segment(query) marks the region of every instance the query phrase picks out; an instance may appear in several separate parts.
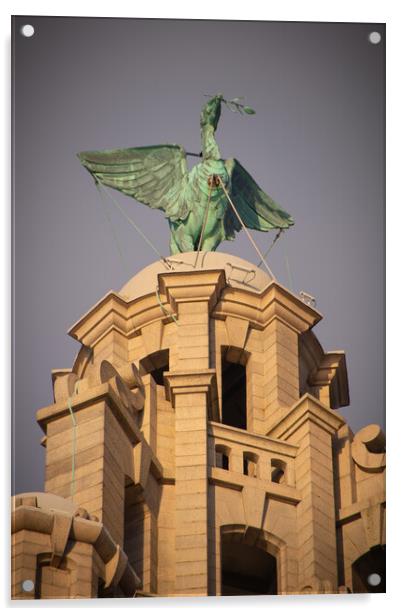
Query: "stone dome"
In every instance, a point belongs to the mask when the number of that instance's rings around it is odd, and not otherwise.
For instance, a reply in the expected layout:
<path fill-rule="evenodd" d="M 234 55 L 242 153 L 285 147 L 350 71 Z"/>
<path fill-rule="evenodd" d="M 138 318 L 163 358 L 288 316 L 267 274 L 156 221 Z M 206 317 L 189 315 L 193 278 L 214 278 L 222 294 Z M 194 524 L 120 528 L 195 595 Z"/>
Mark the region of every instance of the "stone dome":
<path fill-rule="evenodd" d="M 254 264 L 237 256 L 220 252 L 200 252 L 197 259 L 197 252 L 185 252 L 166 258 L 167 264 L 161 260 L 149 265 L 129 280 L 118 293 L 127 300 L 132 300 L 150 293 L 154 293 L 158 283 L 158 274 L 170 271 L 192 271 L 225 269 L 227 285 L 232 287 L 239 288 L 254 292 L 260 292 L 267 287 L 273 279 L 267 272 Z"/>

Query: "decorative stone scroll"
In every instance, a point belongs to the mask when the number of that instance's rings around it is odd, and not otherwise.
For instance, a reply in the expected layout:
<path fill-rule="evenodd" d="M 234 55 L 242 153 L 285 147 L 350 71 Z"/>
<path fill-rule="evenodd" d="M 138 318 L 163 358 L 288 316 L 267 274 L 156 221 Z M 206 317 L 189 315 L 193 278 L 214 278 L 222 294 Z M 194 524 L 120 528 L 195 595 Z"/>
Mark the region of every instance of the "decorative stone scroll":
<path fill-rule="evenodd" d="M 136 414 L 143 409 L 145 400 L 145 388 L 138 370 L 135 365 L 131 363 L 126 365 L 119 365 L 117 370 L 108 360 L 103 360 L 100 366 L 100 379 L 102 383 L 108 382 L 125 407 L 134 414 Z"/>
<path fill-rule="evenodd" d="M 385 437 L 379 425 L 371 424 L 361 429 L 355 436 L 351 448 L 351 452 L 354 462 L 361 468 L 367 472 L 377 472 L 385 468 L 386 464 L 385 447 Z"/>

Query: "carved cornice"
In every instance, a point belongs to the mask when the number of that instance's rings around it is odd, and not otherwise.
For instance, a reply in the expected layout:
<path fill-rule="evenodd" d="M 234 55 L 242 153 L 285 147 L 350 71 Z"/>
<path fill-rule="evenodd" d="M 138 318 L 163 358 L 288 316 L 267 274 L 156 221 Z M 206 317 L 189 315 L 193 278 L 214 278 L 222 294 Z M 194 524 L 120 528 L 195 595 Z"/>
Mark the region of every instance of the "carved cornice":
<path fill-rule="evenodd" d="M 163 273 L 158 275 L 159 291 L 165 295 L 173 311 L 177 312 L 177 304 L 184 302 L 207 301 L 209 306 L 209 310 L 213 309 L 226 285 L 225 271 L 221 269 L 219 270 L 211 270 L 188 272 L 175 272 Z"/>
<path fill-rule="evenodd" d="M 157 297 L 155 288 L 155 292 L 129 302 L 125 301 L 121 296 L 114 292 L 110 292 L 101 300 L 76 323 L 68 331 L 69 335 L 87 347 L 94 347 L 101 339 L 113 330 L 128 338 L 140 334 L 143 327 L 159 321 L 164 323 L 174 320 L 165 297 Z"/>
<path fill-rule="evenodd" d="M 314 387 L 323 387 L 328 386 L 330 389 L 331 408 L 337 408 L 350 405 L 349 392 L 345 353 L 344 351 L 334 351 L 325 353 L 320 343 L 312 331 L 307 331 L 301 336 L 299 349 L 300 359 L 305 365 L 308 373 L 308 385 Z"/>
<path fill-rule="evenodd" d="M 181 394 L 198 393 L 206 393 L 208 408 L 212 408 L 212 405 L 216 403 L 217 395 L 216 372 L 212 369 L 198 371 L 189 371 L 167 372 L 164 375 L 166 397 L 171 403 L 174 408 L 176 404 L 176 397 Z"/>
<path fill-rule="evenodd" d="M 296 457 L 299 447 L 298 445 L 291 444 L 274 438 L 259 434 L 247 432 L 244 430 L 209 420 L 208 427 L 208 432 L 209 436 L 231 442 L 231 441 L 237 445 L 255 448 L 281 455 L 288 456 L 292 458 Z"/>
<path fill-rule="evenodd" d="M 337 408 L 340 406 L 348 406 L 350 401 L 349 396 L 348 380 L 347 375 L 345 353 L 342 351 L 326 353 L 322 356 L 321 361 L 317 369 L 309 377 L 309 384 L 313 386 L 329 386 L 331 394 L 331 406 Z"/>
<path fill-rule="evenodd" d="M 97 342 L 99 338 L 112 329 L 119 331 L 124 334 L 128 334 L 127 311 L 127 304 L 122 297 L 115 292 L 111 291 L 99 301 L 86 313 L 69 329 L 68 334 L 86 346 L 91 347 Z"/>
<path fill-rule="evenodd" d="M 214 318 L 225 319 L 228 315 L 248 320 L 252 328 L 263 329 L 275 318 L 282 320 L 297 332 L 303 332 L 314 326 L 323 316 L 316 310 L 302 302 L 299 298 L 277 282 L 273 281 L 260 293 L 229 287 L 226 282 L 224 269 L 214 270 L 160 273 L 158 277 L 159 293 L 152 293 L 128 302 L 116 292 L 111 291 L 69 329 L 69 335 L 88 347 L 92 347 L 111 331 L 117 331 L 127 338 L 140 333 L 142 328 L 156 321 L 169 322 L 177 315 L 177 304 L 181 302 L 207 301 Z"/>
<path fill-rule="evenodd" d="M 340 427 L 345 424 L 345 419 L 339 414 L 327 407 L 314 397 L 309 394 L 305 394 L 302 398 L 295 403 L 286 413 L 286 415 L 277 422 L 269 431 L 267 435 L 271 437 L 286 440 L 307 421 L 311 421 L 326 431 L 331 435 L 335 434 Z"/>
<path fill-rule="evenodd" d="M 133 443 L 139 442 L 140 438 L 140 431 L 133 417 L 131 417 L 129 412 L 115 392 L 113 386 L 109 383 L 105 383 L 87 390 L 71 397 L 71 408 L 74 414 L 79 412 L 84 409 L 94 405 L 100 402 L 108 403 L 116 418 L 125 430 L 128 436 Z M 70 415 L 70 410 L 67 398 L 51 405 L 39 409 L 36 414 L 36 418 L 43 431 L 46 433 L 48 424 L 63 417 Z"/>
<path fill-rule="evenodd" d="M 260 294 L 232 288 L 225 289 L 213 313 L 214 318 L 224 319 L 228 316 L 240 317 L 249 321 L 251 326 L 258 329 L 265 329 L 273 319 L 280 319 L 297 332 L 301 333 L 308 330 L 321 320 L 322 316 L 319 312 L 304 303 L 296 296 L 276 281 L 272 281 Z"/>

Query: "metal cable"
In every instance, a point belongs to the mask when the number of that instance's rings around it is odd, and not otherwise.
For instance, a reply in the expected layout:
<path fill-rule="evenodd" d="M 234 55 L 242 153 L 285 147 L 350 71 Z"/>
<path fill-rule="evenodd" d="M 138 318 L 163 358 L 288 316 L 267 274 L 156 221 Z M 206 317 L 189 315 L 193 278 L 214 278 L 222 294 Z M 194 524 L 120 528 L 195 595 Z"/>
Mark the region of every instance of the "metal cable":
<path fill-rule="evenodd" d="M 129 269 L 128 271 L 127 264 L 123 256 L 123 252 L 114 226 L 110 215 L 108 209 L 105 199 L 105 195 L 103 193 L 100 189 L 100 183 L 96 182 L 96 185 L 100 198 L 105 214 L 107 220 L 110 226 L 112 233 L 113 239 L 114 239 L 121 262 L 122 269 L 125 270 L 127 269 L 127 273 L 130 274 Z"/>
<path fill-rule="evenodd" d="M 121 206 L 111 193 L 107 191 L 105 186 L 101 183 L 99 183 L 105 193 L 111 200 L 121 213 L 142 238 L 158 256 L 169 270 L 173 269 L 172 268 L 166 259 L 158 250 L 152 242 L 139 227 L 130 217 Z"/>
<path fill-rule="evenodd" d="M 76 447 L 76 430 L 77 424 L 75 416 L 72 407 L 72 396 L 77 394 L 77 382 L 75 385 L 74 391 L 72 395 L 68 397 L 67 402 L 72 422 L 72 461 L 71 476 L 70 493 L 72 499 L 75 492 L 75 469 Z"/>
<path fill-rule="evenodd" d="M 285 254 L 285 263 L 289 281 L 289 287 L 292 292 L 293 292 L 294 288 L 293 280 L 291 272 L 289 260 L 286 251 Z"/>
<path fill-rule="evenodd" d="M 274 246 L 277 241 L 280 237 L 281 235 L 284 231 L 284 229 L 279 229 L 278 233 L 276 235 L 271 244 L 268 248 L 266 252 L 264 254 L 264 258 L 266 258 L 269 253 Z M 258 267 L 260 267 L 262 263 L 262 261 L 261 260 L 257 266 Z"/>
<path fill-rule="evenodd" d="M 217 176 L 220 184 L 235 214 L 242 226 L 247 236 L 255 249 L 261 260 L 261 261 L 265 266 L 268 272 L 272 279 L 276 280 L 276 279 L 273 273 L 266 262 L 264 257 L 257 245 L 254 241 L 252 237 L 237 211 L 237 210 L 227 191 L 225 186 L 220 176 Z"/>
<path fill-rule="evenodd" d="M 161 300 L 159 291 L 159 287 L 156 287 L 156 294 L 157 300 L 162 311 L 165 315 L 171 317 L 177 326 L 179 326 L 179 325 L 178 321 L 173 313 L 168 312 L 164 306 L 163 305 Z"/>
<path fill-rule="evenodd" d="M 208 184 L 209 188 L 208 195 L 208 199 L 206 211 L 204 217 L 201 233 L 198 245 L 196 258 L 194 267 L 196 268 L 201 247 L 205 229 L 207 221 L 210 204 L 212 188 L 211 184 Z"/>

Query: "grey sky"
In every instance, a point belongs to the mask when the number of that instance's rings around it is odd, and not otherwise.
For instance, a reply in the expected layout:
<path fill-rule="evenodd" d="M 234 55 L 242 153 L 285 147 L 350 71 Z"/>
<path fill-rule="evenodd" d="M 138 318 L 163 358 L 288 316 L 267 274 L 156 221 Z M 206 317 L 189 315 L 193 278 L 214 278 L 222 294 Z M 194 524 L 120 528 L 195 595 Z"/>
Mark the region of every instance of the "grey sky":
<path fill-rule="evenodd" d="M 199 113 L 206 93 L 222 92 L 228 97 L 243 96 L 258 114 L 245 118 L 224 109 L 217 135 L 223 157 L 236 156 L 259 184 L 295 218 L 295 227 L 288 231 L 270 254 L 269 264 L 280 281 L 297 292 L 304 290 L 314 295 L 324 319 L 314 330 L 326 350 L 346 350 L 352 405 L 341 410 L 354 430 L 373 422 L 384 425 L 384 92 L 385 26 L 378 24 L 340 24 L 19 17 L 15 19 L 15 333 L 15 492 L 43 489 L 44 455 L 39 443 L 42 434 L 35 421 L 35 410 L 52 402 L 51 369 L 71 366 L 79 345 L 65 335 L 69 327 L 110 289 L 118 290 L 127 279 L 157 258 L 116 211 L 109 209 L 124 257 L 122 263 L 97 191 L 74 154 L 81 150 L 180 142 L 189 151 L 199 152 Z M 168 253 L 169 231 L 163 215 L 120 195 L 116 198 L 164 254 Z M 233 242 L 225 242 L 219 248 L 257 263 L 258 259 L 243 233 Z M 261 249 L 266 250 L 274 234 L 253 233 Z M 29 40 L 19 35 L 19 27 L 31 22 L 37 31 Z M 382 33 L 382 42 L 372 46 L 367 37 L 372 30 Z"/>

